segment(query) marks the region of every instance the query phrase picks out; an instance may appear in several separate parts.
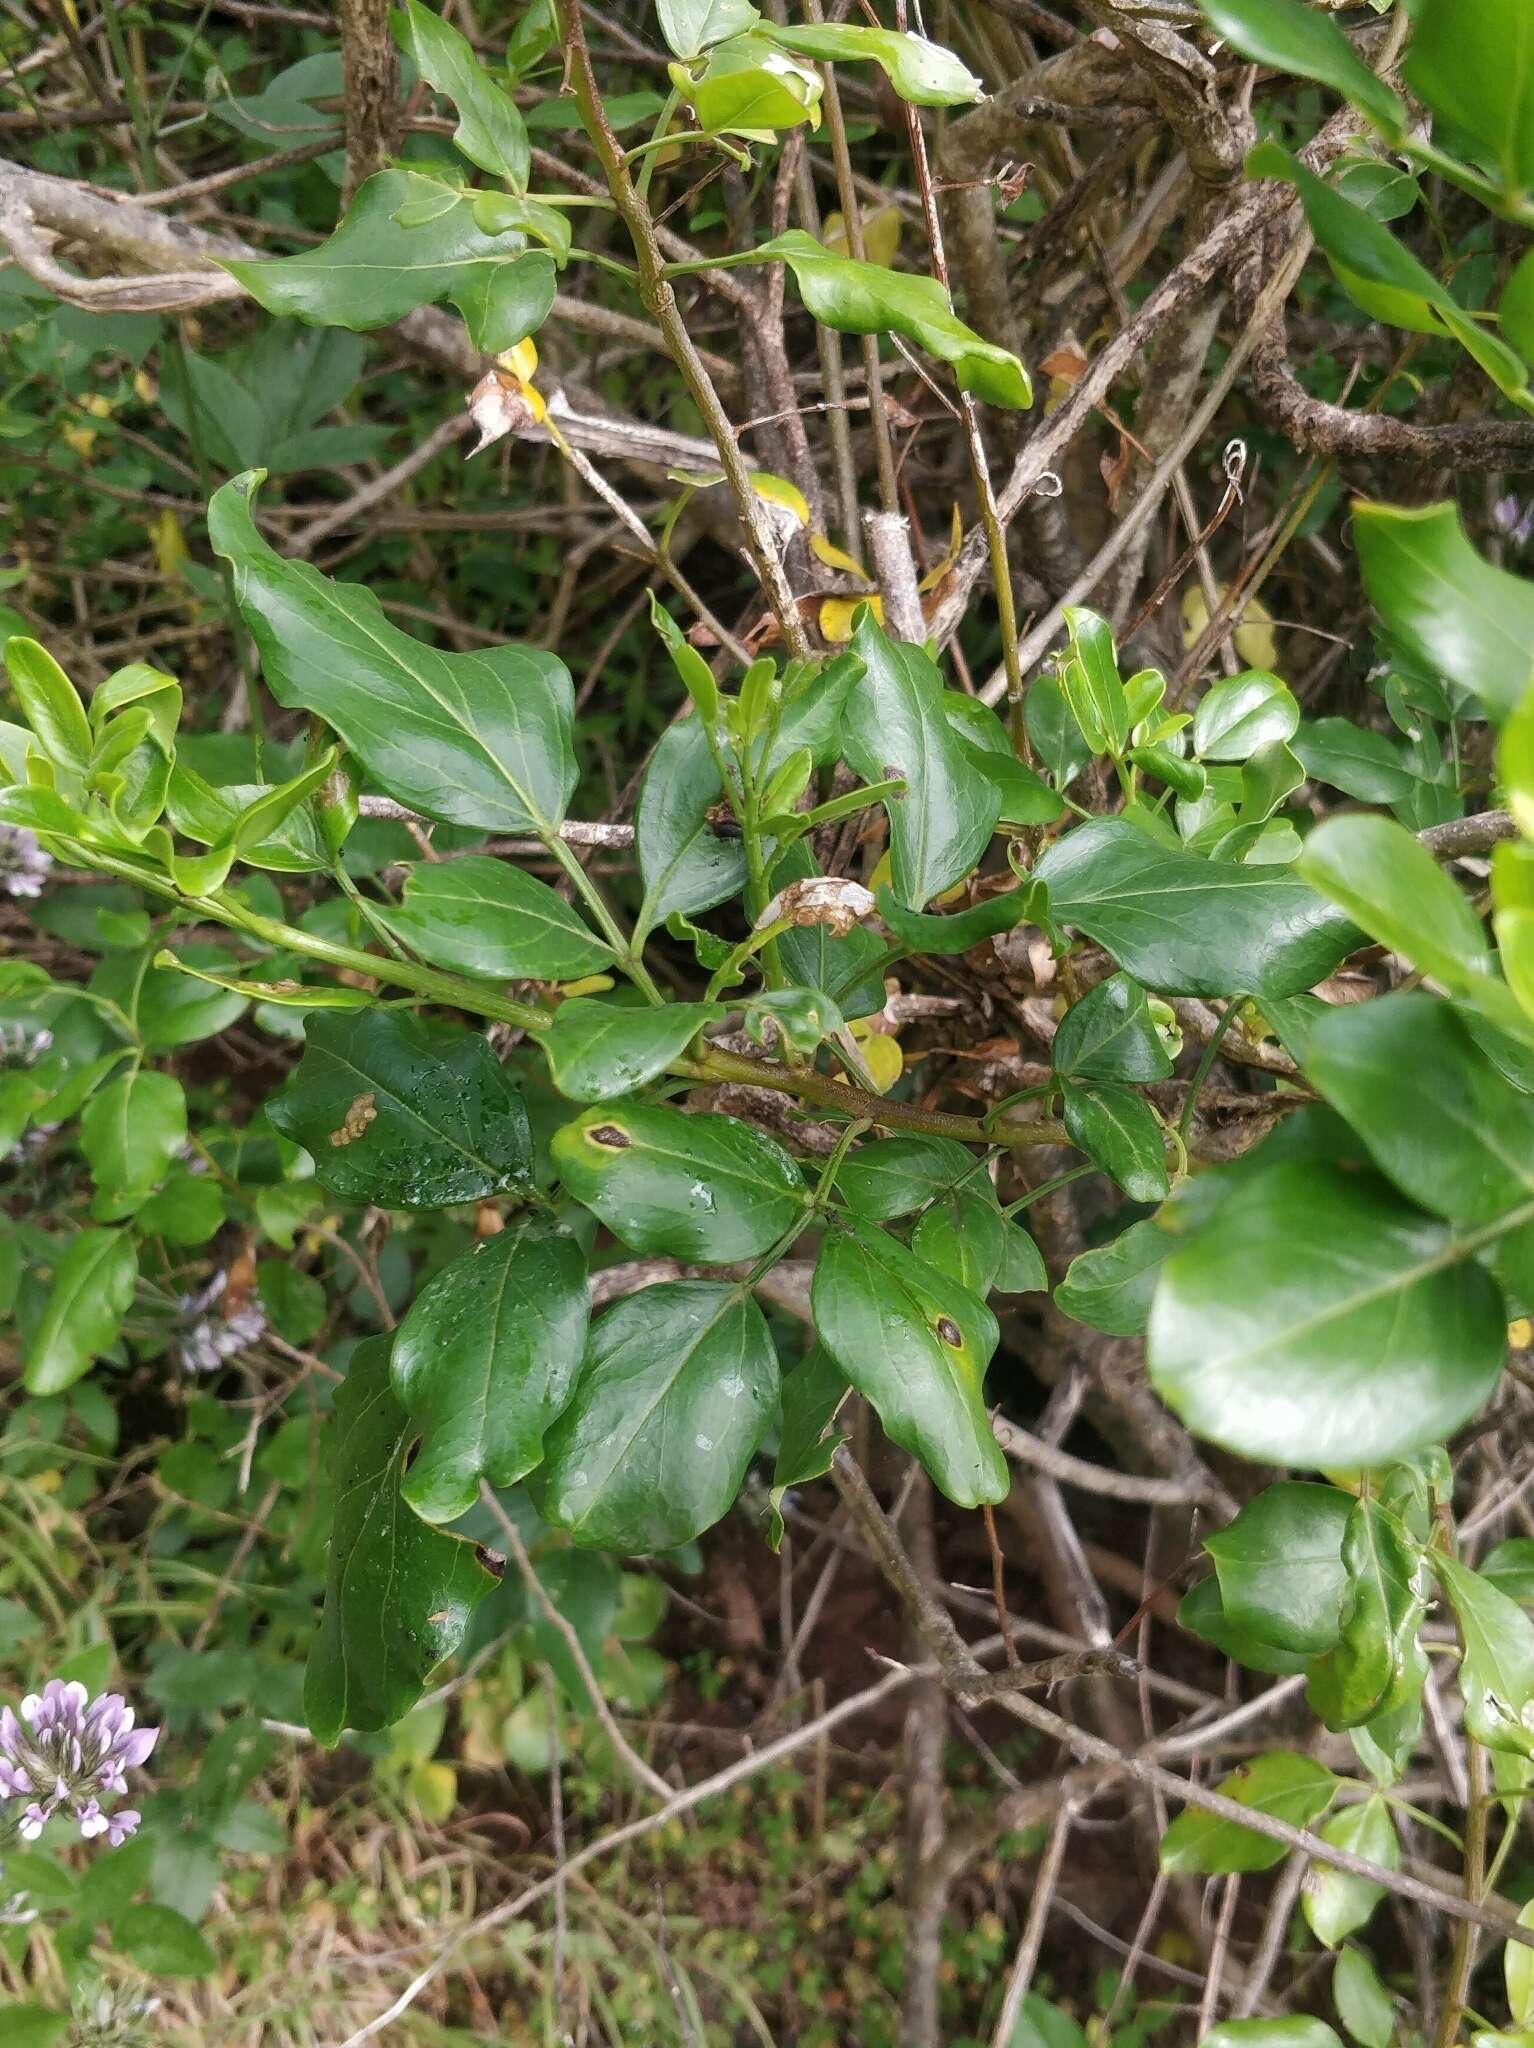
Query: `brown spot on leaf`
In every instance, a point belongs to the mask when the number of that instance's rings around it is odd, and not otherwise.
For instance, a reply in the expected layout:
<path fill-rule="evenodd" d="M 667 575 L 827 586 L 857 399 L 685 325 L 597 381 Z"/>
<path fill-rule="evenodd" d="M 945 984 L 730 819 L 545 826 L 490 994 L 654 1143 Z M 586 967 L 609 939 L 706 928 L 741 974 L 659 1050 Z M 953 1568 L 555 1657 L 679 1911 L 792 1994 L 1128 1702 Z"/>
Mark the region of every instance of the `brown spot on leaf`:
<path fill-rule="evenodd" d="M 475 1548 L 475 1559 L 483 1568 L 499 1581 L 504 1575 L 506 1566 L 506 1558 L 483 1544 L 477 1544 Z"/>
<path fill-rule="evenodd" d="M 935 1326 L 938 1336 L 951 1347 L 957 1349 L 962 1348 L 963 1341 L 962 1334 L 955 1322 L 949 1317 L 943 1316 L 938 1319 Z"/>
<path fill-rule="evenodd" d="M 630 1148 L 632 1141 L 627 1132 L 615 1124 L 604 1124 L 589 1129 L 588 1136 L 590 1141 L 606 1149 L 622 1150 Z"/>
<path fill-rule="evenodd" d="M 376 1095 L 371 1091 L 356 1097 L 350 1105 L 342 1122 L 328 1137 L 331 1147 L 342 1148 L 362 1138 L 377 1115 Z"/>

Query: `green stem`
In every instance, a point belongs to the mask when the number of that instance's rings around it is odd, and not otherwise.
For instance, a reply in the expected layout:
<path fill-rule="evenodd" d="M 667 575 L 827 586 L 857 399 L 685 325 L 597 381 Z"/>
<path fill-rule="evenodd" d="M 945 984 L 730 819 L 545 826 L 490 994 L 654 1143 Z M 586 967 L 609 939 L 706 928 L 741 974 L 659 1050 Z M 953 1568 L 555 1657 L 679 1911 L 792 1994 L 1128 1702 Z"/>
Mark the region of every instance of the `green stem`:
<path fill-rule="evenodd" d="M 1010 1219 L 1019 1211 L 1055 1192 L 1074 1181 L 1097 1170 L 1094 1164 L 1088 1161 L 1042 1183 L 1003 1209 L 1001 1214 Z"/>
<path fill-rule="evenodd" d="M 1225 1035 L 1236 1016 L 1239 1001 L 1232 999 L 1221 1017 L 1204 1050 L 1189 1087 L 1177 1128 L 1178 1137 L 1185 1154 L 1198 1100 L 1216 1058 Z"/>
<path fill-rule="evenodd" d="M 556 831 L 540 835 L 547 850 L 563 869 L 616 955 L 620 966 L 653 1006 L 663 1005 L 664 998 L 645 966 L 635 945 L 608 909 L 599 891 L 571 849 Z"/>

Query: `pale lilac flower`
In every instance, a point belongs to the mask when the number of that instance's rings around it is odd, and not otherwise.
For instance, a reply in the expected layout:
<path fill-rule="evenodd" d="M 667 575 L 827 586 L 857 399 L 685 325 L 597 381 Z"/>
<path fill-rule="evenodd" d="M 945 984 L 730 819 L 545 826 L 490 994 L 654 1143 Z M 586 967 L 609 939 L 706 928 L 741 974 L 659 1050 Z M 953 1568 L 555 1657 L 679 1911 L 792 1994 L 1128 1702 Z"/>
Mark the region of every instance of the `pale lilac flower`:
<path fill-rule="evenodd" d="M 39 1694 L 24 1698 L 19 1717 L 8 1707 L 0 1708 L 0 1801 L 28 1800 L 16 1824 L 22 1840 L 36 1840 L 53 1814 L 66 1806 L 87 1841 L 104 1833 L 113 1847 L 132 1834 L 141 1818 L 135 1809 L 121 1809 L 111 1815 L 102 1810 L 100 1794 L 115 1799 L 127 1793 L 126 1771 L 144 1764 L 158 1740 L 159 1728 L 136 1728 L 134 1712 L 119 1695 L 105 1694 L 92 1701 L 83 1684 L 52 1679 Z"/>
<path fill-rule="evenodd" d="M 212 1373 L 224 1363 L 260 1340 L 266 1329 L 266 1316 L 258 1303 L 251 1301 L 221 1318 L 206 1313 L 225 1291 L 228 1275 L 221 1271 L 202 1291 L 183 1298 L 179 1304 L 181 1316 L 196 1319 L 177 1343 L 176 1356 L 184 1373 Z"/>
<path fill-rule="evenodd" d="M 0 823 L 0 892 L 19 898 L 34 898 L 40 896 L 52 864 L 52 856 L 43 849 L 33 832 L 25 828 Z"/>
<path fill-rule="evenodd" d="M 1534 534 L 1534 498 L 1525 506 L 1512 494 L 1497 501 L 1493 509 L 1493 521 L 1499 531 L 1519 547 L 1526 546 Z"/>

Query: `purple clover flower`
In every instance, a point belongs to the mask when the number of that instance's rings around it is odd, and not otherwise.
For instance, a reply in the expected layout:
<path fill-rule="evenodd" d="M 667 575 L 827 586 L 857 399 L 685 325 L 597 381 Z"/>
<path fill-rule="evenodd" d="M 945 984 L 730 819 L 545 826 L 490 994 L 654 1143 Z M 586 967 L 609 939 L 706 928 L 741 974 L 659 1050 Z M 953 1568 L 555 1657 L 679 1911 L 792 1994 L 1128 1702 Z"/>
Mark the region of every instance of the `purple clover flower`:
<path fill-rule="evenodd" d="M 34 833 L 27 828 L 0 824 L 0 893 L 19 898 L 34 898 L 41 895 L 49 872 L 53 864 L 51 855 L 44 850 Z"/>
<path fill-rule="evenodd" d="M 83 1683 L 52 1679 L 41 1692 L 23 1699 L 19 1719 L 9 1707 L 0 1708 L 0 1802 L 26 1800 L 17 1828 L 22 1840 L 35 1840 L 56 1811 L 66 1806 L 86 1841 L 103 1834 L 115 1848 L 136 1830 L 141 1816 L 132 1808 L 103 1812 L 100 1795 L 115 1799 L 127 1794 L 126 1770 L 143 1765 L 158 1741 L 159 1728 L 136 1728 L 134 1712 L 118 1694 L 105 1694 L 92 1701 Z"/>

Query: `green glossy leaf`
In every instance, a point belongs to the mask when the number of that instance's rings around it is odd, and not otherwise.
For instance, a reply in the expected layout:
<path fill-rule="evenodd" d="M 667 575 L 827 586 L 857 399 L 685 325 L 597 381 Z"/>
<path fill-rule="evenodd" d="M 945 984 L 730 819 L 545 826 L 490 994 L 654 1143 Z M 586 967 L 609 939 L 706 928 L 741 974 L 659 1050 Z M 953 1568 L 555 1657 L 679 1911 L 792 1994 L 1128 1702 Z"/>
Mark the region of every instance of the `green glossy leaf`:
<path fill-rule="evenodd" d="M 1348 1574 L 1342 1555 L 1343 1538 L 1354 1506 L 1353 1496 L 1334 1486 L 1282 1481 L 1261 1491 L 1228 1526 L 1207 1538 L 1205 1546 L 1215 1562 L 1223 1612 L 1232 1627 L 1271 1646 L 1302 1655 L 1322 1654 L 1336 1646 L 1341 1622 L 1341 1605 Z"/>
<path fill-rule="evenodd" d="M 1094 754 L 1122 755 L 1128 743 L 1131 722 L 1124 685 L 1118 669 L 1111 629 L 1101 617 L 1083 606 L 1066 607 L 1063 614 L 1070 638 L 1070 654 L 1060 667 L 1060 684 L 1087 747 Z"/>
<path fill-rule="evenodd" d="M 1525 194 L 1534 183 L 1534 16 L 1521 0 L 1476 0 L 1472 7 L 1455 0 L 1420 0 L 1413 13 L 1413 29 L 1405 66 L 1408 83 L 1430 107 L 1482 146 L 1509 194 Z"/>
<path fill-rule="evenodd" d="M 968 763 L 995 784 L 1000 800 L 999 823 L 1024 826 L 1050 823 L 1064 814 L 1065 804 L 1043 777 L 1018 759 L 1009 734 L 997 713 L 978 699 L 952 689 L 943 691 L 944 712 L 961 737 Z"/>
<path fill-rule="evenodd" d="M 89 721 L 78 692 L 53 657 L 35 640 L 15 634 L 4 642 L 4 659 L 14 693 L 29 727 L 50 761 L 60 768 L 82 775 L 88 767 L 94 743 Z"/>
<path fill-rule="evenodd" d="M 368 178 L 355 194 L 342 221 L 325 242 L 290 256 L 271 259 L 224 259 L 223 264 L 265 310 L 316 324 L 363 331 L 397 322 L 414 309 L 452 294 L 469 293 L 473 304 L 484 305 L 492 278 L 515 270 L 528 284 L 531 305 L 543 305 L 532 325 L 537 326 L 553 301 L 555 269 L 546 251 L 528 249 L 523 231 L 487 234 L 476 224 L 471 194 L 454 192 L 419 172 L 391 168 Z M 489 342 L 482 333 L 472 333 L 477 348 L 506 348 L 517 336 Z"/>
<path fill-rule="evenodd" d="M 1049 1278 L 1043 1256 L 1034 1240 L 1020 1224 L 1008 1218 L 1004 1223 L 1001 1257 L 992 1284 L 996 1291 L 1009 1294 L 1048 1290 Z"/>
<path fill-rule="evenodd" d="M 66 2041 L 71 2032 L 73 2023 L 70 2014 L 31 2003 L 24 2004 L 8 2002 L 0 2006 L 0 2027 L 10 2048 L 51 2048 Z"/>
<path fill-rule="evenodd" d="M 525 191 L 530 167 L 528 138 L 522 118 L 509 94 L 491 78 L 465 37 L 418 0 L 405 0 L 401 42 L 424 80 L 454 103 L 460 119 L 453 139 L 461 152 L 482 169 L 506 180 L 515 193 Z"/>
<path fill-rule="evenodd" d="M 793 1159 L 776 1141 L 734 1117 L 713 1113 L 691 1114 L 662 1105 L 629 1104 L 613 1109 L 596 1108 L 556 1132 L 550 1145 L 554 1166 L 569 1193 L 588 1208 L 633 1252 L 665 1254 L 704 1264 L 726 1264 L 766 1252 L 805 1212 L 809 1196 Z"/>
<path fill-rule="evenodd" d="M 984 1373 L 999 1336 L 995 1319 L 981 1301 L 881 1230 L 860 1224 L 834 1230 L 822 1245 L 812 1285 L 812 1309 L 819 1338 L 854 1385 L 870 1402 L 891 1439 L 920 1459 L 942 1492 L 963 1507 L 1003 1499 L 1011 1482 L 1006 1462 L 991 1432 L 983 1394 Z"/>
<path fill-rule="evenodd" d="M 1518 1205 L 1534 1202 L 1534 1099 L 1508 1083 L 1449 1004 L 1419 991 L 1331 1010 L 1317 1020 L 1309 1036 L 1304 1063 L 1306 1075 L 1360 1135 L 1381 1172 L 1425 1207 L 1463 1225 L 1487 1224 Z M 1416 1080 L 1410 1115 L 1402 1115 L 1401 1079 L 1409 1072 Z"/>
<path fill-rule="evenodd" d="M 776 1355 L 762 1313 L 744 1288 L 706 1281 L 663 1282 L 616 1304 L 594 1326 L 571 1402 L 545 1439 L 545 1461 L 528 1481 L 540 1513 L 583 1545 L 628 1554 L 662 1551 L 693 1540 L 722 1516 L 734 1501 L 749 1460 L 774 1415 L 779 1379 Z"/>
<path fill-rule="evenodd" d="M 1482 1576 L 1442 1553 L 1435 1553 L 1430 1564 L 1454 1610 L 1464 1645 L 1459 1672 L 1466 1730 L 1489 1749 L 1534 1758 L 1534 1624 L 1518 1605 Z"/>
<path fill-rule="evenodd" d="M 781 1425 L 769 1501 L 768 1540 L 773 1551 L 780 1550 L 784 1529 L 781 1504 L 787 1491 L 824 1475 L 846 1434 L 835 1426 L 835 1417 L 851 1391 L 843 1371 L 825 1348 L 817 1343 L 781 1383 Z"/>
<path fill-rule="evenodd" d="M 673 54 L 680 58 L 691 58 L 712 44 L 723 41 L 752 27 L 760 19 L 757 9 L 747 0 L 657 0 L 657 14 L 663 38 Z"/>
<path fill-rule="evenodd" d="M 1306 2016 L 1291 2016 L 1286 2018 L 1233 2020 L 1218 2024 L 1202 2037 L 1199 2048 L 1343 2048 L 1340 2038 L 1332 2028 L 1321 2020 Z"/>
<path fill-rule="evenodd" d="M 1148 1353 L 1152 1385 L 1190 1428 L 1246 1458 L 1312 1469 L 1373 1467 L 1445 1437 L 1475 1412 L 1496 1385 L 1505 1349 L 1505 1313 L 1497 1287 L 1448 1229 L 1369 1177 L 1298 1161 L 1270 1166 L 1230 1189 L 1213 1224 L 1201 1230 L 1164 1265 L 1150 1320 Z"/>
<path fill-rule="evenodd" d="M 1262 1871 L 1273 1867 L 1289 1853 L 1285 1844 L 1216 1815 L 1188 1807 L 1168 1827 L 1160 1847 L 1160 1866 L 1168 1875 L 1225 1874 Z M 1295 1827 L 1308 1827 L 1331 1804 L 1339 1782 L 1333 1773 L 1310 1758 L 1282 1750 L 1272 1750 L 1240 1768 L 1214 1788 L 1229 1799 Z"/>
<path fill-rule="evenodd" d="M 1367 1923 L 1386 1888 L 1368 1879 L 1316 1862 L 1307 1871 L 1301 1889 L 1302 1912 L 1314 1936 L 1326 1946 L 1333 1948 Z M 1318 1832 L 1330 1844 L 1392 1872 L 1400 1868 L 1400 1845 L 1390 1807 L 1377 1795 L 1361 1803 L 1344 1807 L 1325 1822 Z"/>
<path fill-rule="evenodd" d="M 767 141 L 806 122 L 817 125 L 824 82 L 812 67 L 790 58 L 763 33 L 746 32 L 713 47 L 700 59 L 667 67 L 674 88 L 691 107 L 704 134 L 730 134 Z"/>
<path fill-rule="evenodd" d="M 426 1022 L 406 1012 L 373 1008 L 359 1013 L 318 1012 L 309 1022 L 304 1056 L 284 1089 L 267 1106 L 272 1124 L 311 1154 L 320 1184 L 345 1199 L 413 1210 L 462 1203 L 530 1185 L 532 1158 L 529 1124 L 519 1093 L 482 1036 Z"/>
<path fill-rule="evenodd" d="M 1224 1614 L 1218 1578 L 1212 1575 L 1196 1584 L 1183 1598 L 1177 1609 L 1177 1623 L 1238 1663 L 1250 1669 L 1275 1675 L 1293 1675 L 1305 1670 L 1306 1657 L 1277 1649 L 1236 1628 Z"/>
<path fill-rule="evenodd" d="M 430 1527 L 403 1500 L 401 1485 L 415 1429 L 389 1384 L 389 1337 L 366 1340 L 353 1352 L 345 1380 L 337 1393 L 333 1464 L 336 1510 L 330 1545 L 325 1606 L 305 1674 L 304 1707 L 310 1731 L 328 1748 L 349 1728 L 367 1732 L 388 1727 L 415 1707 L 434 1669 L 460 1645 L 477 1604 L 498 1580 L 473 1543 Z"/>
<path fill-rule="evenodd" d="M 907 953 L 930 956 L 957 956 L 993 937 L 1012 929 L 1038 911 L 1039 894 L 1030 883 L 1023 883 L 961 911 L 932 914 L 902 908 L 894 894 L 883 886 L 876 892 L 880 915 L 897 941 Z"/>
<path fill-rule="evenodd" d="M 1451 335 L 1472 356 L 1496 387 L 1526 410 L 1534 410 L 1526 364 L 1499 337 L 1476 323 L 1445 287 L 1378 219 L 1331 187 L 1275 141 L 1260 142 L 1246 158 L 1249 176 L 1283 179 L 1298 189 L 1308 224 L 1344 290 L 1369 317 L 1413 332 Z"/>
<path fill-rule="evenodd" d="M 172 766 L 167 793 L 167 808 L 171 823 L 180 834 L 210 848 L 231 841 L 238 821 L 256 803 L 272 793 L 267 785 L 235 783 L 215 787 L 181 757 Z M 244 864 L 277 872 L 311 872 L 328 868 L 328 857 L 311 809 L 304 805 L 283 818 L 267 836 L 250 842 L 239 850 Z"/>
<path fill-rule="evenodd" d="M 1515 2023 L 1522 2027 L 1534 2023 L 1534 1951 L 1523 1944 L 1507 1941 L 1503 1951 L 1504 1979 L 1510 2011 Z M 1534 1901 L 1526 1903 L 1519 1913 L 1519 1925 L 1527 1929 L 1534 1929 Z"/>
<path fill-rule="evenodd" d="M 1528 361 L 1534 361 L 1534 249 L 1530 249 L 1519 259 L 1503 287 L 1498 304 L 1498 314 L 1503 337 Z"/>
<path fill-rule="evenodd" d="M 1192 749 L 1201 759 L 1219 762 L 1243 762 L 1276 742 L 1286 742 L 1294 736 L 1300 724 L 1299 704 L 1281 679 L 1262 670 L 1252 670 L 1217 681 L 1199 702 L 1193 719 Z"/>
<path fill-rule="evenodd" d="M 1328 86 L 1367 114 L 1376 125 L 1392 137 L 1402 129 L 1406 116 L 1400 100 L 1359 55 L 1333 18 L 1298 0 L 1200 0 L 1201 10 L 1214 30 L 1250 61 Z"/>
<path fill-rule="evenodd" d="M 1132 1089 L 1118 1082 L 1061 1080 L 1060 1086 L 1065 1126 L 1073 1143 L 1099 1168 L 1113 1177 L 1133 1201 L 1160 1202 L 1169 1191 L 1163 1131 L 1149 1104 Z"/>
<path fill-rule="evenodd" d="M 753 250 L 751 261 L 783 260 L 792 270 L 806 306 L 816 319 L 839 332 L 859 334 L 898 334 L 952 366 L 960 387 L 991 404 L 1010 409 L 1026 408 L 1032 401 L 1027 371 L 1013 354 L 985 341 L 955 317 L 943 287 L 932 277 L 910 275 L 833 254 L 802 230 L 790 230 Z"/>
<path fill-rule="evenodd" d="M 837 1173 L 836 1189 L 861 1219 L 874 1222 L 888 1221 L 917 1210 L 977 1172 L 978 1157 L 956 1140 L 912 1134 L 864 1143 L 844 1159 Z"/>
<path fill-rule="evenodd" d="M 1310 1666 L 1308 1701 L 1330 1728 L 1358 1727 L 1391 1708 L 1420 1686 L 1428 1667 L 1417 1636 L 1426 1609 L 1427 1589 L 1420 1551 L 1396 1516 L 1372 1499 L 1363 1498 L 1353 1508 L 1343 1534 L 1341 1555 L 1347 1578 L 1342 1598 L 1340 1634 L 1334 1646 Z"/>
<path fill-rule="evenodd" d="M 1303 720 L 1291 744 L 1307 775 L 1364 802 L 1389 804 L 1400 800 L 1410 792 L 1413 777 L 1403 762 L 1399 745 L 1385 734 L 1362 728 L 1341 717 Z"/>
<path fill-rule="evenodd" d="M 1372 939 L 1407 958 L 1453 993 L 1466 990 L 1490 973 L 1492 964 L 1483 927 L 1464 895 L 1412 833 L 1390 819 L 1354 814 L 1329 819 L 1310 834 L 1297 866 L 1304 877 L 1348 914 Z"/>
<path fill-rule="evenodd" d="M 863 612 L 852 640 L 853 649 L 866 671 L 846 699 L 842 746 L 848 762 L 867 783 L 903 778 L 905 793 L 887 800 L 893 894 L 903 908 L 915 911 L 968 875 L 991 838 L 1000 805 L 997 791 L 974 775 L 944 711 L 941 675 L 924 649 L 889 639 L 868 611 Z"/>
<path fill-rule="evenodd" d="M 1217 861 L 1158 844 L 1123 819 L 1097 819 L 1078 826 L 1052 845 L 1033 872 L 1048 886 L 1051 918 L 1087 933 L 1146 987 L 1166 994 L 1285 996 L 1307 989 L 1330 973 L 1361 940 L 1349 922 L 1296 876 L 1282 869 Z"/>
<path fill-rule="evenodd" d="M 1109 1244 L 1083 1252 L 1073 1260 L 1054 1297 L 1057 1306 L 1071 1318 L 1107 1334 L 1124 1336 L 1142 1334 L 1147 1327 L 1153 1295 L 1162 1265 L 1177 1242 L 1148 1219 L 1131 1225 Z"/>
<path fill-rule="evenodd" d="M 181 1913 L 164 1904 L 144 1902 L 127 1905 L 112 1923 L 112 1945 L 148 1975 L 167 1977 L 201 1977 L 211 1975 L 217 1966 L 217 1956 L 194 1924 Z"/>
<path fill-rule="evenodd" d="M 1522 1607 L 1534 1603 L 1534 1538 L 1507 1538 L 1493 1547 L 1482 1560 L 1478 1568 L 1480 1576 Z"/>
<path fill-rule="evenodd" d="M 1347 2034 L 1363 2048 L 1389 2048 L 1395 2037 L 1395 2008 L 1392 1999 L 1381 1983 L 1371 1960 L 1362 1950 L 1349 1948 L 1338 1954 L 1333 1975 L 1333 2001 Z"/>
<path fill-rule="evenodd" d="M 1001 1215 L 983 1174 L 974 1174 L 964 1187 L 939 1196 L 920 1216 L 910 1237 L 911 1249 L 929 1265 L 953 1279 L 982 1301 L 995 1283 L 1005 1247 L 1008 1224 Z"/>
<path fill-rule="evenodd" d="M 81 1118 L 81 1142 L 97 1191 L 92 1214 L 108 1222 L 134 1213 L 159 1184 L 187 1136 L 186 1096 L 180 1083 L 169 1075 L 137 1067 L 98 1088 L 86 1105 Z"/>
<path fill-rule="evenodd" d="M 746 872 L 744 850 L 738 837 L 721 836 L 710 817 L 725 800 L 702 723 L 693 716 L 669 727 L 656 747 L 642 784 L 636 815 L 636 848 L 646 896 L 636 926 L 641 937 L 672 912 L 696 913 L 711 908 L 742 889 Z"/>
<path fill-rule="evenodd" d="M 132 1236 L 126 1230 L 86 1229 L 74 1236 L 54 1265 L 43 1312 L 26 1348 L 23 1382 L 28 1392 L 40 1396 L 60 1393 L 77 1381 L 113 1343 L 132 1304 L 138 1261 Z"/>
<path fill-rule="evenodd" d="M 1352 528 L 1367 593 L 1389 632 L 1430 669 L 1475 693 L 1496 720 L 1506 717 L 1524 697 L 1534 674 L 1534 584 L 1487 563 L 1466 540 L 1458 507 L 1451 503 L 1406 507 L 1361 502 L 1354 505 Z"/>
<path fill-rule="evenodd" d="M 392 627 L 369 589 L 333 582 L 306 563 L 286 562 L 267 547 L 255 529 L 249 503 L 261 473 L 251 472 L 221 487 L 209 505 L 209 530 L 214 549 L 232 565 L 240 606 L 261 651 L 266 682 L 281 704 L 314 712 L 341 734 L 349 749 L 392 796 L 431 817 L 501 832 L 552 832 L 563 817 L 577 777 L 573 746 L 573 693 L 568 673 L 556 658 L 539 650 L 506 646 L 475 653 L 442 654 Z"/>
<path fill-rule="evenodd" d="M 589 1300 L 585 1252 L 573 1233 L 544 1212 L 515 1215 L 502 1230 L 437 1272 L 417 1296 L 395 1337 L 389 1363 L 393 1390 L 422 1441 L 401 1482 L 403 1497 L 416 1513 L 432 1523 L 453 1521 L 474 1505 L 482 1478 L 498 1489 L 512 1486 L 540 1462 L 546 1432 L 568 1400 L 586 1346 Z"/>
<path fill-rule="evenodd" d="M 531 250 L 509 263 L 470 265 L 447 294 L 463 316 L 473 346 L 483 354 L 500 355 L 534 333 L 547 318 L 556 297 L 555 262 L 544 250 Z"/>
<path fill-rule="evenodd" d="M 239 1019 L 249 1007 L 249 997 L 191 977 L 189 969 L 208 975 L 235 976 L 241 964 L 233 954 L 218 946 L 194 944 L 182 947 L 175 970 L 152 963 L 146 970 L 135 953 L 119 952 L 108 955 L 91 976 L 92 992 L 118 1001 L 136 1020 L 147 1052 L 170 1051 L 217 1035 Z"/>
<path fill-rule="evenodd" d="M 559 1004 L 543 1044 L 555 1085 L 570 1101 L 605 1102 L 629 1093 L 657 1076 L 684 1053 L 692 1040 L 717 1011 L 707 1003 L 674 1003 L 655 1008 L 574 996 Z"/>
<path fill-rule="evenodd" d="M 575 910 L 543 882 L 504 861 L 482 856 L 417 864 L 406 878 L 402 902 L 387 913 L 389 923 L 425 961 L 445 968 L 499 980 L 524 978 L 551 981 L 574 979 L 612 966 L 612 949 L 593 934 Z"/>
<path fill-rule="evenodd" d="M 900 97 L 916 105 L 943 106 L 970 104 L 984 97 L 980 82 L 953 53 L 915 33 L 902 33 L 855 23 L 819 23 L 802 26 L 763 25 L 762 35 L 799 56 L 825 62 L 873 61 L 879 65 Z"/>
<path fill-rule="evenodd" d="M 1172 1076 L 1173 1060 L 1156 1028 L 1144 991 L 1131 976 L 1120 972 L 1096 984 L 1067 1010 L 1060 1022 L 1051 1050 L 1055 1072 L 1067 1078 L 1147 1083 Z"/>

